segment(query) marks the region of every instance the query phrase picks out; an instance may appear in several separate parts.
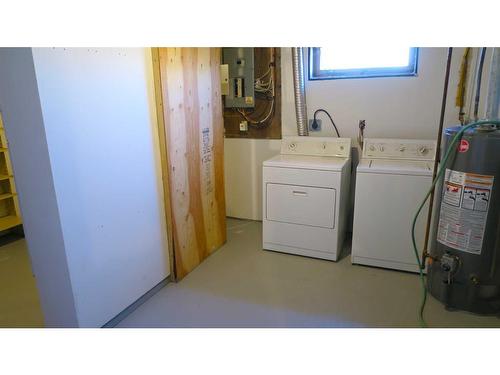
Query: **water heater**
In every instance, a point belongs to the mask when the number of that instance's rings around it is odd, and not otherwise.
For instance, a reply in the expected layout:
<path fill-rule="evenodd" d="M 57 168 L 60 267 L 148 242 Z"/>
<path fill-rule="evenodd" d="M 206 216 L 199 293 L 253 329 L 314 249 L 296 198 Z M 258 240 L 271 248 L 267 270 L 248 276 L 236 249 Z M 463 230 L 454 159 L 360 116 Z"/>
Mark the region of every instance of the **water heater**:
<path fill-rule="evenodd" d="M 434 228 L 431 240 L 427 287 L 430 293 L 448 308 L 483 314 L 500 314 L 500 127 L 489 125 L 467 130 L 446 163 L 445 170 L 438 187 L 436 207 L 433 220 Z M 444 133 L 445 145 L 444 150 L 448 149 L 451 140 L 462 127 L 457 126 L 446 129 Z"/>

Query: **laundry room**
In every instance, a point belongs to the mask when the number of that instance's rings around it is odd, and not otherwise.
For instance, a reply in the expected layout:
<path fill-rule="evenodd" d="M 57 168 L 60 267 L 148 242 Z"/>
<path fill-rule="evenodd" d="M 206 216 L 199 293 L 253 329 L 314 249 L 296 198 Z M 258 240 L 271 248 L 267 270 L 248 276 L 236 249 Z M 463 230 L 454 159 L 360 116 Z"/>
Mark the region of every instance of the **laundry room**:
<path fill-rule="evenodd" d="M 324 48 L 280 48 L 280 78 L 281 90 L 281 140 L 275 139 L 269 128 L 276 125 L 273 119 L 261 125 L 258 118 L 249 119 L 241 113 L 237 121 L 244 127 L 238 131 L 225 117 L 225 176 L 227 216 L 238 219 L 238 226 L 262 221 L 262 247 L 268 250 L 337 262 L 333 267 L 349 264 L 349 272 L 363 272 L 365 266 L 384 277 L 413 278 L 418 284 L 418 273 L 423 280 L 428 269 L 426 264 L 434 259 L 429 253 L 437 236 L 443 235 L 442 224 L 437 225 L 439 206 L 434 187 L 443 172 L 438 169 L 439 155 L 445 156 L 446 148 L 457 131 L 449 127 L 493 117 L 496 75 L 495 48 L 403 48 L 399 49 L 383 48 L 328 47 Z M 406 302 L 408 307 L 424 293 L 426 302 L 416 308 L 419 324 L 427 325 L 422 309 L 438 300 L 444 304 L 443 315 L 429 318 L 447 326 L 460 317 L 457 313 L 448 314 L 448 310 L 464 310 L 484 313 L 482 302 L 466 302 L 457 293 L 451 297 L 435 281 L 434 290 L 426 284 L 435 299 L 429 301 L 425 290 L 405 289 L 416 294 Z M 388 69 L 360 69 L 357 64 L 369 64 L 366 56 L 377 56 L 378 51 L 388 60 L 400 57 L 404 68 Z M 432 278 L 452 278 L 458 270 L 458 257 L 445 255 L 444 268 L 451 262 L 451 272 L 433 272 Z M 486 218 L 483 220 L 479 236 L 484 236 Z M 485 309 L 491 313 L 497 310 L 494 303 Z M 475 250 L 462 248 L 468 252 L 480 252 L 481 243 Z M 336 67 L 335 57 L 341 69 L 328 68 L 328 63 Z M 491 184 L 490 179 L 476 183 Z M 495 124 L 484 124 L 488 129 Z M 435 206 L 429 206 L 429 197 Z"/>
<path fill-rule="evenodd" d="M 46 326 L 189 327 L 422 327 L 498 326 L 496 287 L 484 279 L 485 264 L 495 263 L 494 251 L 495 206 L 494 174 L 479 159 L 494 157 L 498 132 L 496 118 L 499 48 L 378 47 L 364 49 L 349 47 L 279 47 L 163 48 L 134 49 L 82 48 L 1 49 L 3 82 L 11 88 L 0 96 L 15 176 L 26 237 L 19 251 L 30 256 L 23 264 L 23 275 L 33 270 L 30 293 L 4 306 L 4 326 L 39 326 L 42 313 L 30 321 L 15 318 L 24 301 L 35 301 L 34 311 L 42 311 Z M 63 229 L 53 233 L 61 252 L 47 253 L 45 237 L 60 221 Z M 34 194 L 35 171 L 52 170 L 45 178 L 45 194 Z M 98 137 L 103 128 L 122 129 L 110 150 L 106 137 Z M 80 102 L 100 114 L 98 122 L 78 113 Z M 25 158 L 24 149 L 41 152 L 36 164 Z M 53 273 L 53 264 L 67 261 L 68 273 Z M 475 129 L 459 142 L 457 156 L 449 151 L 467 129 Z M 119 184 L 134 169 L 142 179 Z M 43 224 L 36 219 L 41 205 L 48 214 Z M 474 148 L 486 153 L 475 154 L 472 168 L 467 158 Z M 30 126 L 37 137 L 25 137 L 23 127 Z M 123 264 L 119 271 L 109 272 L 112 263 Z M 83 157 L 87 162 L 77 169 L 72 168 Z M 102 257 L 104 264 L 95 268 L 96 257 Z M 32 115 L 41 105 L 43 117 Z M 70 138 L 74 145 L 71 155 L 67 147 Z M 121 107 L 133 97 L 134 106 Z M 116 284 L 129 286 L 116 293 Z M 126 237 L 116 237 L 128 226 Z M 477 263 L 478 255 L 491 260 Z M 126 147 L 133 138 L 136 149 Z M 46 136 L 47 146 L 37 144 Z M 85 81 L 74 80 L 84 73 Z M 99 281 L 100 289 L 89 287 Z M 87 226 L 87 236 L 79 234 Z"/>
<path fill-rule="evenodd" d="M 68 30 L 67 39 L 48 18 L 40 29 L 41 40 L 19 32 L 20 40 L 0 41 L 0 336 L 0 352 L 15 359 L 22 341 L 9 348 L 1 344 L 32 334 L 40 338 L 29 342 L 30 350 L 44 345 L 42 335 L 88 335 L 88 357 L 115 355 L 136 361 L 132 351 L 142 346 L 185 367 L 202 365 L 208 359 L 193 361 L 193 355 L 214 356 L 215 348 L 225 357 L 239 361 L 228 371 L 237 374 L 246 353 L 273 354 L 276 348 L 286 348 L 285 358 L 300 357 L 302 348 L 308 345 L 317 357 L 326 358 L 344 342 L 369 352 L 384 350 L 376 333 L 388 334 L 393 345 L 425 333 L 412 351 L 435 339 L 456 344 L 451 335 L 471 327 L 487 333 L 500 327 L 500 49 L 493 33 L 469 39 L 469 32 L 438 41 L 436 32 L 414 28 L 423 38 L 396 38 L 395 26 L 380 22 L 368 27 L 359 20 L 337 31 L 337 12 L 308 19 L 307 33 L 282 17 L 254 16 L 246 29 L 228 33 L 228 19 L 206 21 L 210 6 L 204 4 L 188 23 L 166 11 L 142 14 L 144 22 L 113 26 L 94 17 L 95 29 L 81 24 L 85 34 L 81 41 Z M 81 362 L 78 347 L 65 357 Z M 387 33 L 371 41 L 368 30 Z M 313 8 L 293 11 L 297 20 Z M 287 372 L 277 370 L 255 369 L 249 373 Z M 301 373 L 317 373 L 304 362 Z M 218 11 L 236 15 L 234 6 Z"/>

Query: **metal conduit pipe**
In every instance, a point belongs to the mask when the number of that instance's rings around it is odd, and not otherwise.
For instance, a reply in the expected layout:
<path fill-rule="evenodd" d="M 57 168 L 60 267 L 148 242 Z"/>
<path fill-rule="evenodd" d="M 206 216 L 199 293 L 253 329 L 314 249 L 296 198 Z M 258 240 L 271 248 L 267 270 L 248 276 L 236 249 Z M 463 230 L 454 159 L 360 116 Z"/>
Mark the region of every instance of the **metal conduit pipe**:
<path fill-rule="evenodd" d="M 489 78 L 488 93 L 486 105 L 486 119 L 500 119 L 500 48 L 494 48 L 493 51 Z"/>
<path fill-rule="evenodd" d="M 301 136 L 308 136 L 307 111 L 305 93 L 305 84 L 303 62 L 303 51 L 302 47 L 292 47 L 292 54 L 293 78 L 294 87 L 295 107 L 298 135 Z"/>

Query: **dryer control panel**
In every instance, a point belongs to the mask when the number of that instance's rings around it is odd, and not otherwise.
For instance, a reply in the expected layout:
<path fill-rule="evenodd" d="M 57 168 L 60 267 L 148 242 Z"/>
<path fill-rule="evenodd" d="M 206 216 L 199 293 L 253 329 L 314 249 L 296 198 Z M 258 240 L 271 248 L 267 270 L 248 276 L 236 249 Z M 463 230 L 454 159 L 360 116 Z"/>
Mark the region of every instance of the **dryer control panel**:
<path fill-rule="evenodd" d="M 383 159 L 424 160 L 435 160 L 437 142 L 430 140 L 397 139 L 366 138 L 365 137 L 362 155 L 364 158 Z"/>
<path fill-rule="evenodd" d="M 281 147 L 281 154 L 294 155 L 323 156 L 332 156 L 349 158 L 351 154 L 351 138 L 345 138 L 319 137 L 303 136 L 286 136 L 282 138 Z"/>

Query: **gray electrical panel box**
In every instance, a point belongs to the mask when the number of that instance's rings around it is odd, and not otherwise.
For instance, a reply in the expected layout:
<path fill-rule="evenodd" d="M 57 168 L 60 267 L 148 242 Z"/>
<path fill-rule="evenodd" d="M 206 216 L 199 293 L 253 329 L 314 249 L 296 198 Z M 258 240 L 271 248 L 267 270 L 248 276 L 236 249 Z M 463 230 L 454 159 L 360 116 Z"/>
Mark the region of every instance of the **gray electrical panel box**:
<path fill-rule="evenodd" d="M 254 48 L 223 48 L 223 64 L 228 64 L 229 68 L 229 91 L 225 98 L 225 107 L 230 108 L 253 108 L 255 105 L 254 78 Z"/>

